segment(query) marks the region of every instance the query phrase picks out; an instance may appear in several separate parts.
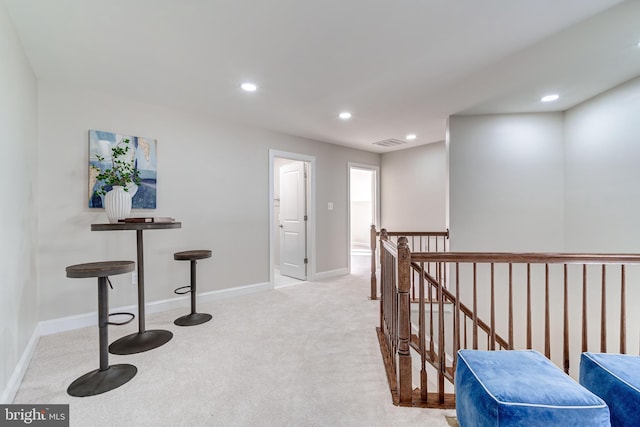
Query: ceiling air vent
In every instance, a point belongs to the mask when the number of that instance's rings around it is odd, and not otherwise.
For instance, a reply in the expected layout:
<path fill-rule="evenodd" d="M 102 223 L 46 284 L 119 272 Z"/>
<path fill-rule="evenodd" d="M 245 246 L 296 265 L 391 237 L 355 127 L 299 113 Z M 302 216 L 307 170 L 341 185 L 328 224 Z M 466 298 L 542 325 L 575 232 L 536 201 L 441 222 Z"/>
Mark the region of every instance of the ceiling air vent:
<path fill-rule="evenodd" d="M 383 141 L 374 142 L 373 145 L 376 145 L 384 147 L 394 147 L 399 145 L 406 144 L 406 141 L 403 141 L 398 139 L 390 138 L 391 139 L 381 140 Z"/>

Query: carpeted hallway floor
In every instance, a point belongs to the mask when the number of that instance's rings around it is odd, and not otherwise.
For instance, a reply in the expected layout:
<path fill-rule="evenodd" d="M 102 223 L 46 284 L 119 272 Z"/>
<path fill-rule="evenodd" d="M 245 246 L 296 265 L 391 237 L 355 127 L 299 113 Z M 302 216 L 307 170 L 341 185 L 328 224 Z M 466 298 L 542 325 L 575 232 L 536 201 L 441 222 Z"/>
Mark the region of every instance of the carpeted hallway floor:
<path fill-rule="evenodd" d="M 173 339 L 163 346 L 147 352 L 125 356 L 110 355 L 110 363 L 131 363 L 138 367 L 138 373 L 130 382 L 117 389 L 98 396 L 79 398 L 68 396 L 65 389 L 74 379 L 98 366 L 97 328 L 86 328 L 41 338 L 14 403 L 70 404 L 71 426 L 428 426 L 450 426 L 445 416 L 454 416 L 456 411 L 447 411 L 397 407 L 392 404 L 375 331 L 378 320 L 379 307 L 377 302 L 368 300 L 369 276 L 367 270 L 370 260 L 369 256 L 353 256 L 353 275 L 198 305 L 198 311 L 212 313 L 213 321 L 194 327 L 176 327 L 172 321 L 189 310 L 183 309 L 148 315 L 146 321 L 147 329 L 167 329 L 174 333 Z M 110 327 L 110 342 L 136 330 L 135 321 L 124 327 Z"/>

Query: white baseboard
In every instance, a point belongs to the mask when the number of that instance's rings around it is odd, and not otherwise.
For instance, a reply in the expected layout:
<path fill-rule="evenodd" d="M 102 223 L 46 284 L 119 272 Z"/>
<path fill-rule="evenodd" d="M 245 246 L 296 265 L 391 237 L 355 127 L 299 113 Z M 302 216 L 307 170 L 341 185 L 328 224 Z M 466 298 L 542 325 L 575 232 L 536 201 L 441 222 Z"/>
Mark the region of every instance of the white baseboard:
<path fill-rule="evenodd" d="M 90 312 L 82 314 L 43 321 L 39 323 L 40 336 L 63 332 L 97 325 L 97 312 Z M 262 283 L 200 293 L 198 295 L 198 302 L 206 302 L 264 291 L 272 289 L 269 282 Z M 145 310 L 146 314 L 153 314 L 187 306 L 189 303 L 189 296 L 181 296 L 167 299 L 149 302 L 145 303 Z M 111 307 L 110 312 L 130 312 L 138 316 L 137 304 L 112 308 Z"/>
<path fill-rule="evenodd" d="M 263 282 L 263 283 L 241 286 L 233 288 L 229 288 L 218 290 L 210 291 L 198 294 L 198 301 L 207 302 L 255 293 L 267 291 L 273 289 L 272 285 L 268 282 Z"/>
<path fill-rule="evenodd" d="M 289 287 L 291 287 L 310 283 L 306 280 L 299 280 L 295 282 L 282 284 L 274 285 L 274 289 L 281 289 Z"/>
<path fill-rule="evenodd" d="M 0 404 L 11 404 L 14 399 L 35 351 L 40 336 L 39 329 L 39 323 L 35 328 L 24 351 L 7 384 L 0 397 Z"/>
<path fill-rule="evenodd" d="M 9 404 L 13 401 L 28 367 L 40 336 L 48 335 L 97 325 L 97 311 L 43 321 L 38 323 L 20 359 L 11 376 L 7 385 L 0 396 L 0 404 Z M 198 302 L 207 302 L 255 293 L 271 290 L 272 286 L 267 282 L 231 288 L 211 291 L 198 294 Z M 156 313 L 187 306 L 189 302 L 189 297 L 176 297 L 168 299 L 150 302 L 145 304 L 145 310 L 147 314 Z M 110 312 L 131 312 L 137 315 L 137 305 L 112 308 Z"/>
<path fill-rule="evenodd" d="M 323 280 L 332 278 L 349 274 L 349 269 L 347 268 L 340 268 L 342 269 L 338 269 L 321 272 L 317 272 L 313 277 L 313 281 L 319 280 Z"/>
<path fill-rule="evenodd" d="M 89 312 L 91 313 L 86 313 L 43 321 L 39 322 L 39 330 L 40 336 L 50 335 L 53 334 L 97 325 L 97 312 Z M 123 307 L 115 309 L 118 311 L 124 311 L 129 309 L 127 308 L 121 308 Z"/>

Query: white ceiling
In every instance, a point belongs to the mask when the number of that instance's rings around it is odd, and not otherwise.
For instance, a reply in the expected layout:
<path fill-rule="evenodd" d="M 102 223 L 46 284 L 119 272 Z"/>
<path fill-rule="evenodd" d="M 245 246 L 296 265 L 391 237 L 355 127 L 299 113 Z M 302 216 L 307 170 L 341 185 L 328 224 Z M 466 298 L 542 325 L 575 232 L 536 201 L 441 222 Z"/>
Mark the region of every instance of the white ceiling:
<path fill-rule="evenodd" d="M 458 113 L 466 114 L 563 110 L 640 74 L 640 0 L 177 0 L 4 0 L 38 80 L 91 89 L 197 112 L 221 119 L 376 152 L 391 151 L 371 144 L 389 138 L 404 139 L 407 133 L 416 133 L 419 138 L 399 148 L 444 140 L 446 117 Z M 561 100 L 553 104 L 541 104 L 538 98 L 549 92 L 559 92 Z M 259 84 L 259 91 L 249 94 L 238 87 L 246 79 Z M 336 115 L 346 109 L 354 114 L 350 121 L 341 121 Z"/>

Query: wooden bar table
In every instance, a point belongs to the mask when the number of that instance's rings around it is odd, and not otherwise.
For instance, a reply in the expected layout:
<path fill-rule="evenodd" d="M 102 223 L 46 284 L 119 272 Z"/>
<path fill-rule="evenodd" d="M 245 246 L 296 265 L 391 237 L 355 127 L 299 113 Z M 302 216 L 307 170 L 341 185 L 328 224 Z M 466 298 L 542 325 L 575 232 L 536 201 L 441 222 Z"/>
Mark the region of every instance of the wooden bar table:
<path fill-rule="evenodd" d="M 172 332 L 165 330 L 146 330 L 145 325 L 144 275 L 143 238 L 143 231 L 148 230 L 171 229 L 181 228 L 181 222 L 134 222 L 130 223 L 119 223 L 91 224 L 91 231 L 105 231 L 136 230 L 137 245 L 138 303 L 138 319 L 139 331 L 123 337 L 113 342 L 109 347 L 109 353 L 122 355 L 138 353 L 153 349 L 162 345 L 169 341 L 173 336 Z"/>

